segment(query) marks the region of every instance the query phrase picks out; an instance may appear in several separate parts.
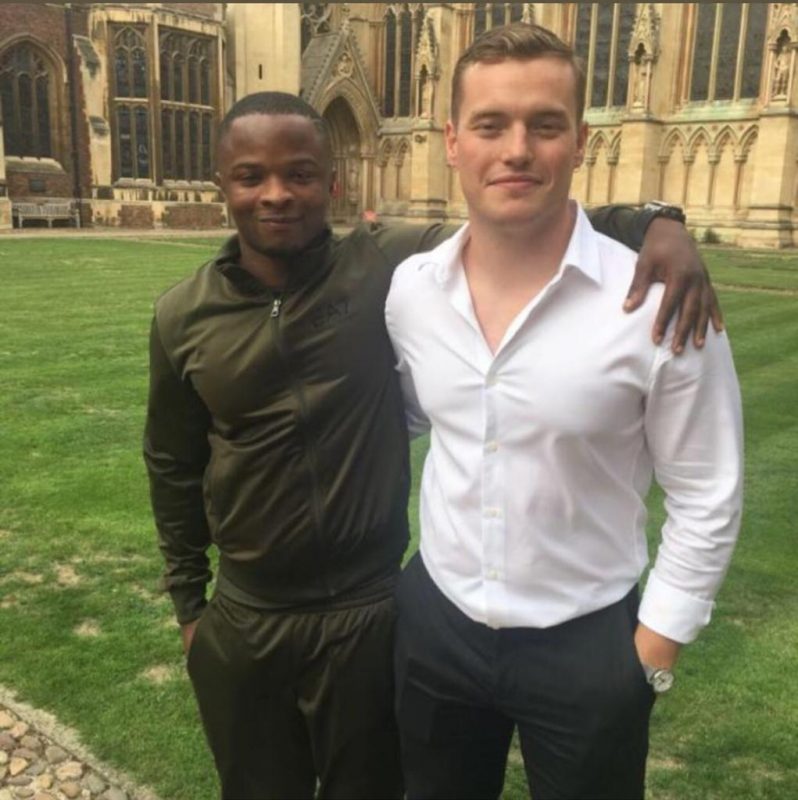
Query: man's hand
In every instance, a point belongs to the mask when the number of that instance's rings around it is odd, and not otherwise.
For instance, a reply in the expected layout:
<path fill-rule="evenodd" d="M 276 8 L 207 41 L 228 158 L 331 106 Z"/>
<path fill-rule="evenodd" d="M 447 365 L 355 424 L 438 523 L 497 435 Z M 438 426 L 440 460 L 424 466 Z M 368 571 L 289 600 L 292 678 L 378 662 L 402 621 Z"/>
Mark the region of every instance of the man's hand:
<path fill-rule="evenodd" d="M 193 638 L 199 619 L 197 619 L 180 626 L 184 653 L 187 656 L 190 649 Z"/>
<path fill-rule="evenodd" d="M 657 633 L 639 622 L 634 636 L 635 644 L 640 661 L 652 667 L 671 669 L 676 662 L 680 650 L 681 644 Z"/>
<path fill-rule="evenodd" d="M 703 347 L 710 318 L 715 330 L 719 332 L 724 328 L 722 313 L 708 274 L 693 240 L 680 222 L 657 217 L 649 224 L 637 262 L 635 274 L 623 309 L 631 312 L 642 303 L 652 282 L 665 282 L 665 290 L 652 333 L 653 340 L 658 344 L 662 341 L 669 321 L 678 309 L 678 318 L 672 345 L 673 351 L 678 354 L 683 351 L 688 336 L 693 330 L 693 342 L 697 348 Z"/>

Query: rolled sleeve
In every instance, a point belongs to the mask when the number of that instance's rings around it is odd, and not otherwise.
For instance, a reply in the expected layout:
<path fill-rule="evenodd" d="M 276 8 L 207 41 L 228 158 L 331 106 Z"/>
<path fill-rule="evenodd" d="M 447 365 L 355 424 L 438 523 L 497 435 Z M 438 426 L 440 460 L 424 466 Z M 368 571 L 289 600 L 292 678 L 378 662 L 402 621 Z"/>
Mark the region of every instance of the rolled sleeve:
<path fill-rule="evenodd" d="M 693 640 L 710 619 L 716 595 L 725 576 L 739 532 L 742 507 L 743 460 L 742 414 L 739 390 L 727 336 L 710 332 L 703 352 L 690 347 L 681 357 L 673 357 L 668 343 L 663 344 L 652 375 L 645 416 L 646 433 L 657 479 L 665 494 L 666 520 L 657 554 L 642 600 L 639 614 L 640 622 L 658 633 L 684 644 Z"/>

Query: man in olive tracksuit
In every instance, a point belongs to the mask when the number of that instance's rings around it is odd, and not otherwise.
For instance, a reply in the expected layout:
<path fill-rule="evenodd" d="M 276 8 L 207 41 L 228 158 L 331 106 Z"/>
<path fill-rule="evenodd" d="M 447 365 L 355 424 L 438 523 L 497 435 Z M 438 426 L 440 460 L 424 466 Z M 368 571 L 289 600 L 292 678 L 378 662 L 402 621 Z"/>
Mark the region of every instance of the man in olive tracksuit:
<path fill-rule="evenodd" d="M 330 143 L 322 120 L 310 106 L 292 95 L 272 92 L 251 95 L 235 104 L 221 125 L 218 153 L 219 180 L 238 231 L 215 258 L 157 300 L 150 345 L 150 387 L 144 449 L 161 549 L 166 560 L 165 585 L 173 599 L 188 655 L 188 667 L 225 798 L 312 797 L 317 790 L 320 797 L 402 797 L 402 784 L 392 703 L 393 590 L 407 542 L 408 442 L 391 345 L 385 330 L 383 308 L 394 266 L 412 253 L 430 249 L 453 232 L 449 226 L 360 226 L 343 239 L 331 235 L 326 220 L 333 179 Z M 620 207 L 594 213 L 592 223 L 609 235 L 624 227 L 628 244 L 639 244 L 650 217 Z M 685 234 L 668 233 L 668 247 L 695 264 L 680 280 L 697 285 L 690 297 L 711 295 Z M 211 543 L 220 554 L 215 594 L 206 601 Z M 706 302 L 697 328 L 706 327 Z"/>

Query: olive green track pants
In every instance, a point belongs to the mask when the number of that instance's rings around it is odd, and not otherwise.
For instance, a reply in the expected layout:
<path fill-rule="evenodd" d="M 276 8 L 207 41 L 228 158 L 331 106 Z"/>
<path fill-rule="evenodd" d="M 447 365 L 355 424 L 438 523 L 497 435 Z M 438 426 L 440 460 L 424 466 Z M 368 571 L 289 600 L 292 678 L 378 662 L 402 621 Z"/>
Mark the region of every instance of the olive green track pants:
<path fill-rule="evenodd" d="M 220 778 L 223 800 L 266 800 L 270 798 L 395 798 L 403 796 L 398 740 L 393 710 L 392 648 L 395 616 L 393 598 L 347 609 L 291 613 L 252 609 L 217 593 L 201 616 L 188 656 L 188 671 L 194 688 L 206 734 Z"/>

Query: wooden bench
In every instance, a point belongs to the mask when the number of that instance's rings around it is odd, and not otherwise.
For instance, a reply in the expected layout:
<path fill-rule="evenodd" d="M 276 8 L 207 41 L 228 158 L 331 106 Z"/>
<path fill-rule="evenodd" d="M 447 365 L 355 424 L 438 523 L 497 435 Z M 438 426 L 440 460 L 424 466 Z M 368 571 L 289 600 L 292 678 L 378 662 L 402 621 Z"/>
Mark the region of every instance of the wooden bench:
<path fill-rule="evenodd" d="M 80 228 L 80 215 L 77 205 L 70 201 L 62 202 L 45 201 L 47 202 L 12 202 L 12 215 L 17 221 L 19 227 L 23 228 L 25 220 L 45 220 L 51 229 L 54 220 L 65 220 L 73 222 L 76 227 Z"/>

